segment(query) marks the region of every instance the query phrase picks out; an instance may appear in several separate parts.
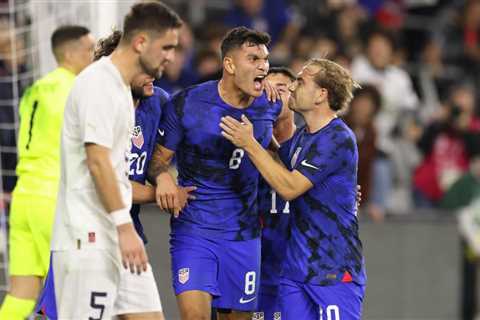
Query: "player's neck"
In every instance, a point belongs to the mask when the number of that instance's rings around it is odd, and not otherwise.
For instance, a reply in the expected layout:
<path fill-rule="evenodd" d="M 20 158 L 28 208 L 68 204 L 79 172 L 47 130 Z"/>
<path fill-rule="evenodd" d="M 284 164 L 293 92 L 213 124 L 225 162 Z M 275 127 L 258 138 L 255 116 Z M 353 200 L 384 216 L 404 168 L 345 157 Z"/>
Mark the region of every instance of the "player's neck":
<path fill-rule="evenodd" d="M 273 133 L 275 137 L 280 144 L 286 141 L 292 137 L 294 132 L 296 128 L 296 126 L 294 122 L 294 115 L 292 111 L 288 111 L 288 114 L 281 118 L 277 119 L 277 121 L 274 126 Z"/>
<path fill-rule="evenodd" d="M 218 84 L 218 92 L 222 100 L 233 107 L 241 109 L 246 108 L 254 101 L 254 97 L 247 95 L 236 86 L 233 81 L 222 78 Z"/>
<path fill-rule="evenodd" d="M 66 62 L 63 62 L 58 64 L 58 67 L 65 69 L 71 72 L 76 75 L 79 73 L 77 69 L 72 65 Z"/>
<path fill-rule="evenodd" d="M 308 111 L 309 112 L 301 113 L 305 121 L 307 129 L 309 133 L 314 133 L 318 131 L 329 124 L 333 119 L 337 118 L 336 112 L 332 110 L 327 106 L 327 108 L 320 108 Z"/>
<path fill-rule="evenodd" d="M 110 57 L 112 62 L 120 73 L 124 82 L 129 87 L 134 77 L 140 73 L 141 69 L 138 64 L 134 54 L 125 48 L 119 47 L 113 51 Z"/>

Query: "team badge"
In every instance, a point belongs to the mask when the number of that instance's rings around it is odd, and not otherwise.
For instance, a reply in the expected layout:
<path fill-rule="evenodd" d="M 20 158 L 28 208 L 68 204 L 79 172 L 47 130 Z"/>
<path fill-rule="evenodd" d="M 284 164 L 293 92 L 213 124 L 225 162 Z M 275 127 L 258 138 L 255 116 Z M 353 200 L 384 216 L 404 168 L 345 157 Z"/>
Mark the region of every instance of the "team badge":
<path fill-rule="evenodd" d="M 132 141 L 133 145 L 139 149 L 141 149 L 144 144 L 144 137 L 140 126 L 136 126 L 133 128 L 132 137 Z"/>
<path fill-rule="evenodd" d="M 254 312 L 252 316 L 252 320 L 264 320 L 264 312 Z"/>
<path fill-rule="evenodd" d="M 281 320 L 281 312 L 274 312 L 273 317 L 274 320 Z"/>
<path fill-rule="evenodd" d="M 185 284 L 189 279 L 189 268 L 182 268 L 178 270 L 178 280 L 181 284 Z"/>

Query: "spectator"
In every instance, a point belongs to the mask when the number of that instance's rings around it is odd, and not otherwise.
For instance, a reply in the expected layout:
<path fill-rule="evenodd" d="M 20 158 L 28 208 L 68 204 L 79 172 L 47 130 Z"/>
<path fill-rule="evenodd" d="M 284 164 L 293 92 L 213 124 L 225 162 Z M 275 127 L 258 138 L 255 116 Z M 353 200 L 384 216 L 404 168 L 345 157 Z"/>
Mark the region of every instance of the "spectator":
<path fill-rule="evenodd" d="M 346 121 L 356 136 L 359 153 L 358 168 L 358 183 L 362 189 L 362 197 L 363 199 L 360 210 L 366 208 L 369 215 L 374 221 L 379 221 L 383 220 L 383 212 L 379 212 L 371 209 L 370 199 L 372 178 L 372 165 L 377 153 L 375 142 L 377 134 L 374 124 L 374 117 L 381 107 L 381 96 L 377 89 L 371 85 L 366 85 L 356 91 L 354 97 L 350 105 L 349 111 L 346 117 Z"/>
<path fill-rule="evenodd" d="M 478 120 L 473 113 L 474 101 L 474 93 L 472 88 L 462 85 L 451 89 L 450 99 L 442 109 L 442 113 L 438 114 L 438 119 L 428 126 L 420 140 L 419 145 L 424 157 L 422 163 L 415 169 L 414 178 L 415 198 L 417 206 L 430 207 L 436 207 L 443 196 L 445 191 L 449 189 L 455 181 L 467 171 L 469 165 L 469 161 L 467 151 L 467 139 L 470 135 L 478 132 Z"/>

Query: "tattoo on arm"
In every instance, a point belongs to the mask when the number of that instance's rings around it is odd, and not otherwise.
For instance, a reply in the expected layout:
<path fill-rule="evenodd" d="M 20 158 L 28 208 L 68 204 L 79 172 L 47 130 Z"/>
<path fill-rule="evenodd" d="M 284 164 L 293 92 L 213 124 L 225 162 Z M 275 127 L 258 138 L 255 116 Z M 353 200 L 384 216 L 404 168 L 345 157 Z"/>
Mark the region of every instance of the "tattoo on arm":
<path fill-rule="evenodd" d="M 156 185 L 156 179 L 158 176 L 160 174 L 168 171 L 170 164 L 171 156 L 165 154 L 160 146 L 157 145 L 153 153 L 148 167 L 147 178 L 152 185 Z"/>

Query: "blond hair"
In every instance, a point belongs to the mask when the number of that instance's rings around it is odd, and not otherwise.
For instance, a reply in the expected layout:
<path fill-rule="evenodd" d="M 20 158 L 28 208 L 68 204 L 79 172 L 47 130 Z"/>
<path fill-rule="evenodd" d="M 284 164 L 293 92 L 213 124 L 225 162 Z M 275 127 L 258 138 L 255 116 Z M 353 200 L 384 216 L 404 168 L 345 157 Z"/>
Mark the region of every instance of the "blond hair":
<path fill-rule="evenodd" d="M 347 108 L 353 97 L 353 92 L 355 88 L 360 88 L 359 84 L 353 80 L 349 71 L 340 65 L 328 59 L 319 59 L 315 58 L 309 60 L 308 64 L 319 67 L 319 71 L 314 76 L 314 80 L 317 85 L 327 90 L 328 92 L 328 100 L 329 106 L 333 111 L 344 112 Z"/>

